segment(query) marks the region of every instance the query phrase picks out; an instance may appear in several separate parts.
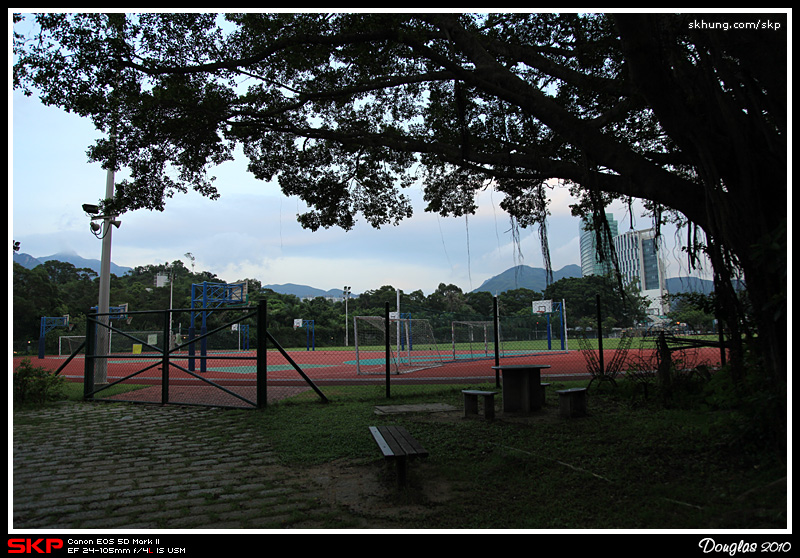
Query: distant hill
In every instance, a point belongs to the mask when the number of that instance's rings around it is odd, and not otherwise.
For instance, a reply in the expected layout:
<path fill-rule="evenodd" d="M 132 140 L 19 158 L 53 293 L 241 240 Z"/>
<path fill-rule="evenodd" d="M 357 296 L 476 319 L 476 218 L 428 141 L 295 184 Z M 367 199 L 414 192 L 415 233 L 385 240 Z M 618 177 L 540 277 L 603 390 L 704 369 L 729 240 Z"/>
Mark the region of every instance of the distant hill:
<path fill-rule="evenodd" d="M 99 274 L 101 267 L 101 261 L 96 259 L 87 259 L 82 257 L 75 253 L 64 252 L 42 257 L 33 257 L 27 254 L 22 253 L 13 255 L 13 261 L 28 269 L 32 269 L 37 266 L 47 261 L 54 260 L 72 264 L 77 268 L 89 268 Z M 118 266 L 112 262 L 110 269 L 112 274 L 121 277 L 133 268 Z"/>
<path fill-rule="evenodd" d="M 13 256 L 13 262 L 18 264 L 27 269 L 32 269 L 37 266 L 42 264 L 42 262 L 35 258 L 29 255 L 24 253 L 20 254 L 14 253 Z"/>
<path fill-rule="evenodd" d="M 286 284 L 278 284 L 262 285 L 262 289 L 270 289 L 277 293 L 294 295 L 301 299 L 306 298 L 322 297 L 335 298 L 341 298 L 343 293 L 342 289 L 332 289 L 327 291 L 309 286 L 288 283 Z"/>
<path fill-rule="evenodd" d="M 487 280 L 472 292 L 501 293 L 512 289 L 526 288 L 536 292 L 543 292 L 547 286 L 545 269 L 520 265 L 511 268 Z M 88 268 L 100 274 L 101 260 L 84 258 L 75 253 L 64 252 L 36 258 L 24 253 L 13 253 L 13 261 L 30 270 L 48 260 L 55 260 L 70 263 L 77 268 Z M 262 288 L 269 289 L 281 294 L 290 294 L 302 299 L 315 297 L 342 298 L 342 289 L 325 290 L 305 285 L 287 283 L 279 284 L 262 285 Z M 698 292 L 707 294 L 713 291 L 713 281 L 691 277 L 675 277 L 666 280 L 667 291 L 671 293 Z M 552 273 L 554 282 L 566 277 L 581 277 L 581 267 L 572 263 Z M 120 277 L 133 269 L 111 263 L 111 273 Z"/>
<path fill-rule="evenodd" d="M 519 288 L 525 288 L 541 293 L 546 287 L 546 277 L 544 268 L 534 268 L 529 266 L 521 265 L 509 269 L 489 279 L 472 292 L 484 291 L 494 293 L 499 293 Z M 689 292 L 696 292 L 706 294 L 713 292 L 714 288 L 713 281 L 692 277 L 675 277 L 666 279 L 666 287 L 668 292 L 674 294 Z M 552 272 L 554 282 L 566 277 L 582 277 L 580 265 L 568 265 L 557 271 Z"/>
<path fill-rule="evenodd" d="M 511 268 L 487 280 L 472 292 L 482 292 L 499 293 L 520 288 L 524 288 L 539 292 L 544 291 L 547 286 L 546 270 L 542 268 L 535 268 L 524 265 L 520 265 Z M 553 272 L 553 282 L 568 277 L 581 277 L 581 269 L 579 265 L 571 264 Z"/>
<path fill-rule="evenodd" d="M 677 294 L 691 292 L 706 294 L 708 294 L 714 291 L 714 285 L 712 280 L 708 280 L 692 277 L 676 277 L 666 279 L 666 287 L 668 292 L 672 294 Z"/>

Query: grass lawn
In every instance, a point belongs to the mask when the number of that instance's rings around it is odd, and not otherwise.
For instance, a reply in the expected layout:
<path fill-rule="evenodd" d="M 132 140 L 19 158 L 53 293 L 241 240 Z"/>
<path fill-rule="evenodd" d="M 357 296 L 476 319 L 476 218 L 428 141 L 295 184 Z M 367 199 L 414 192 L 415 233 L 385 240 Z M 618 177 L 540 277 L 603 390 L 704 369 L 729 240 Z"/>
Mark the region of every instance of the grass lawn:
<path fill-rule="evenodd" d="M 435 387 L 427 393 L 404 396 L 400 391 L 388 401 L 376 388 L 329 388 L 330 403 L 282 403 L 262 411 L 242 413 L 243 426 L 271 440 L 285 464 L 295 467 L 312 466 L 335 461 L 369 465 L 382 460 L 368 430 L 368 425 L 397 424 L 405 426 L 431 453 L 427 460 L 410 462 L 410 487 L 395 494 L 396 501 L 386 505 L 409 502 L 436 507 L 435 522 L 408 517 L 406 528 L 633 529 L 740 529 L 787 528 L 786 463 L 747 444 L 740 434 L 748 429 L 745 419 L 732 412 L 672 409 L 630 395 L 625 386 L 590 390 L 588 417 L 564 419 L 559 416 L 556 389 L 585 384 L 551 384 L 546 408 L 532 417 L 505 417 L 501 411 L 494 422 L 463 418 L 460 413 L 417 413 L 375 416 L 373 406 L 419 403 L 448 403 L 461 409 L 461 388 Z M 446 485 L 454 496 L 444 501 L 431 502 L 428 495 L 432 482 Z M 391 485 L 393 469 L 387 466 L 385 482 Z"/>
<path fill-rule="evenodd" d="M 397 510 L 409 505 L 427 509 L 423 515 L 410 513 L 401 517 L 404 529 L 606 529 L 610 530 L 671 529 L 787 529 L 786 458 L 765 450 L 758 440 L 764 433 L 736 410 L 714 410 L 695 401 L 690 405 L 677 401 L 668 408 L 652 398 L 645 399 L 622 381 L 616 388 L 608 384 L 590 388 L 587 417 L 566 419 L 559 416 L 556 389 L 586 386 L 586 382 L 551 383 L 544 409 L 527 418 L 504 415 L 499 394 L 497 420 L 463 419 L 461 388 L 430 386 L 423 393 L 417 385 L 406 395 L 398 385 L 387 400 L 382 387 L 326 386 L 328 402 L 287 400 L 260 410 L 225 411 L 239 414 L 241 429 L 272 444 L 283 465 L 295 470 L 317 470 L 330 464 L 378 476 L 383 487 L 380 505 Z M 410 462 L 408 488 L 396 490 L 393 467 L 386 465 L 368 431 L 368 425 L 404 425 L 430 452 L 429 458 Z M 375 405 L 400 405 L 445 402 L 458 410 L 444 413 L 417 412 L 376 416 Z M 81 399 L 81 384 L 66 385 L 70 399 Z M 474 388 L 497 389 L 492 384 Z M 446 492 L 447 498 L 431 497 Z"/>

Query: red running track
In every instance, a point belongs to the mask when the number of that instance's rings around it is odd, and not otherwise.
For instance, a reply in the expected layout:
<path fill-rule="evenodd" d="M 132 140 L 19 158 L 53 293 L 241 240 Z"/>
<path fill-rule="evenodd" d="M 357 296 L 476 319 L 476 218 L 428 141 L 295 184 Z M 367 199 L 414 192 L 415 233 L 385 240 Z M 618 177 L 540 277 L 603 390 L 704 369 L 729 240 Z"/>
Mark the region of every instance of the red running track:
<path fill-rule="evenodd" d="M 372 374 L 358 374 L 355 364 L 355 354 L 351 351 L 319 350 L 315 351 L 290 351 L 289 355 L 306 375 L 316 383 L 374 383 L 383 381 L 384 373 L 379 371 Z M 452 383 L 462 381 L 472 382 L 495 379 L 494 358 L 479 360 L 453 361 L 426 369 L 392 375 L 392 381 L 430 383 Z M 255 351 L 247 353 L 234 353 L 208 356 L 206 372 L 200 372 L 200 359 L 195 360 L 195 375 L 222 385 L 255 385 Z M 582 351 L 568 351 L 503 357 L 500 364 L 547 364 L 551 367 L 542 371 L 542 378 L 569 380 L 589 379 L 591 375 Z M 110 383 L 131 376 L 130 383 L 160 383 L 162 379 L 160 359 L 153 355 L 112 355 L 109 359 L 107 378 Z M 268 381 L 284 383 L 304 382 L 301 376 L 279 352 L 272 350 L 267 355 Z M 187 355 L 175 355 L 170 360 L 169 381 L 175 385 L 201 383 L 195 376 L 181 369 L 189 369 L 189 360 Z M 712 348 L 692 349 L 692 364 L 704 363 L 713 366 L 720 364 L 719 351 Z M 82 354 L 71 361 L 60 373 L 69 381 L 83 381 L 84 361 Z M 31 358 L 32 365 L 55 372 L 67 358 L 50 356 L 43 359 Z M 639 361 L 655 362 L 652 350 L 630 349 L 631 356 Z M 369 354 L 361 352 L 362 363 L 367 357 L 377 364 L 376 370 L 380 370 L 384 357 L 380 351 Z M 606 363 L 610 362 L 616 350 L 606 350 L 604 354 Z M 16 370 L 23 357 L 14 357 L 13 363 Z"/>

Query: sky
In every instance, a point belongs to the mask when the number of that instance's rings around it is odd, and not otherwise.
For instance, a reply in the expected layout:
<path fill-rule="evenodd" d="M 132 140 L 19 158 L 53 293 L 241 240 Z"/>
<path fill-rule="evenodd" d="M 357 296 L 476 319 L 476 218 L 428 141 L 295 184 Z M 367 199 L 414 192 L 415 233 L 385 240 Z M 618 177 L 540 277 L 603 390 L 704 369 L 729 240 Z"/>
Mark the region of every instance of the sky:
<path fill-rule="evenodd" d="M 258 181 L 246 171 L 246 159 L 242 156 L 213 170 L 220 198 L 214 201 L 195 193 L 177 194 L 167 201 L 164 212 L 138 210 L 121 215 L 121 227 L 112 230 L 112 262 L 125 267 L 180 261 L 192 268 L 187 253 L 194 255 L 195 270 L 213 272 L 223 283 L 255 278 L 264 285 L 294 283 L 329 290 L 350 286 L 355 294 L 389 285 L 407 292 L 420 290 L 429 295 L 440 283 L 453 284 L 468 292 L 478 288 L 483 282 L 518 264 L 544 268 L 537 228 L 521 230 L 520 257 L 511 238 L 509 217 L 500 209 L 501 193 L 481 192 L 478 213 L 467 218 L 446 218 L 425 212 L 420 186 L 406 191 L 414 200 L 414 216 L 396 226 L 374 229 L 362 219 L 353 230 L 330 229 L 314 232 L 303 230 L 295 216 L 306 208 L 298 198 L 283 196 L 277 184 Z M 86 150 L 101 135 L 90 122 L 12 91 L 9 95 L 9 184 L 9 237 L 21 243 L 20 252 L 39 257 L 70 251 L 88 259 L 101 259 L 101 242 L 92 234 L 82 204 L 95 203 L 105 195 L 106 173 L 98 164 L 88 162 Z M 551 214 L 547 221 L 552 269 L 580 263 L 578 219 L 570 215 L 570 195 L 564 187 L 551 190 Z M 678 238 L 668 229 L 663 238 L 663 255 L 668 268 L 667 277 L 688 275 L 685 255 L 680 251 Z M 629 230 L 630 218 L 625 207 L 612 208 L 621 233 Z M 634 229 L 650 228 L 649 218 L 634 210 Z"/>

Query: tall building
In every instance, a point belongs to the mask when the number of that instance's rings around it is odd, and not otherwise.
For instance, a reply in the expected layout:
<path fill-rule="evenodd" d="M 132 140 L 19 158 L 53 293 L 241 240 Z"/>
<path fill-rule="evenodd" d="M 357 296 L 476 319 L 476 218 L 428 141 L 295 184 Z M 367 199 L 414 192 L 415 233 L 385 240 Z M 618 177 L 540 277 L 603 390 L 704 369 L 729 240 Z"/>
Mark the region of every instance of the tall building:
<path fill-rule="evenodd" d="M 614 247 L 618 260 L 619 270 L 626 283 L 634 282 L 639 288 L 641 294 L 649 299 L 648 315 L 652 317 L 663 315 L 668 311 L 667 302 L 662 299 L 666 293 L 666 281 L 664 264 L 660 257 L 654 229 L 638 231 L 630 231 L 614 237 Z"/>
<path fill-rule="evenodd" d="M 631 231 L 622 234 L 618 234 L 618 225 L 612 214 L 606 214 L 612 238 L 612 244 L 620 272 L 626 284 L 632 283 L 639 288 L 640 294 L 649 300 L 648 316 L 655 320 L 669 311 L 668 304 L 664 299 L 666 292 L 666 280 L 664 263 L 660 256 L 654 229 Z M 581 219 L 580 224 L 580 243 L 582 276 L 597 275 L 608 275 L 614 271 L 611 255 L 611 248 L 607 245 L 603 247 L 604 255 L 602 263 L 597 248 L 597 235 L 587 220 Z"/>
<path fill-rule="evenodd" d="M 595 231 L 591 229 L 591 219 L 581 219 L 579 227 L 580 233 L 581 266 L 582 276 L 597 275 L 606 275 L 613 271 L 613 265 L 611 259 L 611 251 L 608 245 L 604 245 L 603 250 L 603 261 L 601 262 L 600 254 L 597 249 L 597 236 Z M 609 227 L 612 240 L 618 235 L 618 225 L 612 214 L 607 213 L 606 217 Z"/>

